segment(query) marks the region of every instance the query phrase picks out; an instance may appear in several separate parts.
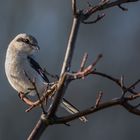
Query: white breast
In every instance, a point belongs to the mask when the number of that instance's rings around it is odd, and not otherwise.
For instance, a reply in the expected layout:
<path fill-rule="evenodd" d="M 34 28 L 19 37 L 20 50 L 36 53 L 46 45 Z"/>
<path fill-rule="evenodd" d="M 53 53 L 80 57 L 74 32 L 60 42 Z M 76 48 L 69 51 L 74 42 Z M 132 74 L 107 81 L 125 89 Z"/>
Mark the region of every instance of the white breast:
<path fill-rule="evenodd" d="M 33 89 L 34 88 L 30 80 L 34 80 L 39 93 L 43 92 L 45 88 L 44 80 L 42 78 L 30 65 L 27 59 L 27 56 L 23 54 L 17 54 L 11 53 L 11 50 L 7 50 L 6 58 L 5 63 L 5 70 L 7 78 L 11 85 L 16 91 L 26 93 L 29 89 Z M 28 78 L 27 76 L 28 74 Z M 32 92 L 33 94 L 33 91 Z"/>

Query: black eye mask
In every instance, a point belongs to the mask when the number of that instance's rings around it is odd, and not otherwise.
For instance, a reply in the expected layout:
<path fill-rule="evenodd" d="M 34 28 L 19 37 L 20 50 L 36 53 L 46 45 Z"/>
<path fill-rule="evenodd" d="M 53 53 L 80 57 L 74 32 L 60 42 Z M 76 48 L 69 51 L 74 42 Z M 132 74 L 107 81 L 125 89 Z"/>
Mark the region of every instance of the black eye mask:
<path fill-rule="evenodd" d="M 29 44 L 30 44 L 30 43 L 29 39 L 25 39 L 21 37 L 22 38 L 18 38 L 17 41 L 18 42 L 23 42 Z"/>
<path fill-rule="evenodd" d="M 33 45 L 36 45 L 31 42 L 29 41 L 31 40 L 27 39 L 20 37 L 22 38 L 18 38 L 17 41 L 18 42 L 23 42 L 30 45 L 35 46 Z"/>

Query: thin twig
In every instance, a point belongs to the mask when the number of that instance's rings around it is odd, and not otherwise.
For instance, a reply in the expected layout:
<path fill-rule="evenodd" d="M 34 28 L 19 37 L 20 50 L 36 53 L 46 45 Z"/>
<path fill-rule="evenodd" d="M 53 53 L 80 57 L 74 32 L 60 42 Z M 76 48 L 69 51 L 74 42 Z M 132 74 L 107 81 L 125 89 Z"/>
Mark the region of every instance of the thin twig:
<path fill-rule="evenodd" d="M 134 89 L 136 85 L 140 83 L 140 79 L 138 80 L 128 87 L 128 89 Z"/>
<path fill-rule="evenodd" d="M 129 10 L 121 5 L 118 5 L 119 8 L 124 11 L 128 11 Z"/>
<path fill-rule="evenodd" d="M 128 92 L 123 88 L 124 86 L 124 76 L 122 75 L 120 79 L 120 84 L 122 92 L 122 97 L 124 97 L 126 92 Z"/>
<path fill-rule="evenodd" d="M 108 79 L 114 82 L 115 82 L 120 88 L 121 86 L 120 80 L 111 76 L 107 74 L 95 71 L 92 71 L 91 74 L 100 76 Z M 128 88 L 124 86 L 122 87 L 125 91 L 126 90 L 133 94 L 137 94 L 137 92 L 136 92 L 130 88 Z"/>
<path fill-rule="evenodd" d="M 96 100 L 95 108 L 97 108 L 99 105 L 101 101 L 102 95 L 103 97 L 103 92 L 101 90 L 98 94 L 98 96 Z"/>
<path fill-rule="evenodd" d="M 72 0 L 72 6 L 73 14 L 76 18 L 77 14 L 77 7 L 76 0 Z"/>
<path fill-rule="evenodd" d="M 88 57 L 88 53 L 85 53 L 82 60 L 80 67 L 80 71 L 79 69 L 80 72 L 83 71 L 83 70 L 85 67 L 86 62 Z"/>
<path fill-rule="evenodd" d="M 92 21 L 87 21 L 83 20 L 82 23 L 87 24 L 92 24 L 96 23 L 105 17 L 105 14 L 103 12 L 100 16 L 99 14 L 96 19 Z"/>
<path fill-rule="evenodd" d="M 41 108 L 43 113 L 45 114 L 45 110 L 42 102 L 41 99 L 40 95 L 36 86 L 36 82 L 35 84 L 36 80 L 37 79 L 30 79 L 30 78 L 26 72 L 27 71 L 23 71 L 25 72 L 25 75 L 31 83 L 32 84 L 35 91 L 37 95 L 38 99 L 40 103 Z M 27 109 L 26 112 L 28 112 Z"/>
<path fill-rule="evenodd" d="M 66 73 L 70 76 L 70 80 L 80 79 L 83 78 L 83 77 L 88 75 L 92 73 L 94 68 L 99 61 L 102 57 L 102 54 L 99 54 L 95 60 L 94 60 L 92 64 L 88 66 L 81 71 L 80 71 L 73 73 Z"/>
<path fill-rule="evenodd" d="M 89 18 L 91 15 L 98 11 L 100 11 L 113 7 L 120 5 L 124 3 L 135 2 L 140 1 L 138 0 L 118 0 L 111 2 L 110 2 L 107 0 L 105 1 L 102 2 L 102 3 L 92 7 L 91 9 L 91 7 L 85 11 L 88 11 L 83 15 L 85 16 L 85 20 Z"/>
<path fill-rule="evenodd" d="M 33 84 L 35 88 L 38 98 L 39 99 L 41 108 L 43 113 L 45 114 L 46 113 L 42 102 L 41 103 L 41 98 L 37 89 L 35 82 Z"/>

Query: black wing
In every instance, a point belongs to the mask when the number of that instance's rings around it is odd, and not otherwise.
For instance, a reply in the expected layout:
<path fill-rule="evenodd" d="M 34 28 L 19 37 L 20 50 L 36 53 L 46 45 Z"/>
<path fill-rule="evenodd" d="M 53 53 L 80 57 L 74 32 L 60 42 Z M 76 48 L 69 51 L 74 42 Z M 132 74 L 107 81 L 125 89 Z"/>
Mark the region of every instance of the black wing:
<path fill-rule="evenodd" d="M 27 59 L 28 59 L 31 66 L 36 72 L 38 72 L 39 75 L 48 83 L 49 83 L 49 80 L 45 74 L 43 70 L 40 66 L 32 57 L 28 56 Z"/>

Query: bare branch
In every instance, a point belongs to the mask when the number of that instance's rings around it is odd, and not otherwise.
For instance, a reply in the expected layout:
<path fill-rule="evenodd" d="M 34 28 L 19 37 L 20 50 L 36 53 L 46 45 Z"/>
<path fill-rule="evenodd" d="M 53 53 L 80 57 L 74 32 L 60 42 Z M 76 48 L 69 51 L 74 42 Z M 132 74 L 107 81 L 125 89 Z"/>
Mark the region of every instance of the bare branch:
<path fill-rule="evenodd" d="M 100 91 L 96 100 L 95 108 L 96 106 L 96 109 L 99 105 L 101 101 L 102 95 L 103 97 L 103 93 L 104 92 Z"/>
<path fill-rule="evenodd" d="M 82 17 L 82 23 L 85 19 L 86 20 L 92 15 L 98 11 L 100 11 L 110 8 L 117 6 L 119 6 L 119 8 L 120 8 L 124 11 L 128 10 L 120 5 L 122 4 L 132 2 L 136 2 L 140 0 L 118 0 L 111 2 L 108 1 L 110 0 L 103 0 L 103 1 L 95 6 L 92 6 L 91 8 L 91 6 L 85 10 L 85 9 L 81 12 L 83 12 Z"/>
<path fill-rule="evenodd" d="M 84 54 L 80 67 L 80 71 L 79 69 L 80 72 L 83 71 L 84 68 L 88 57 L 88 54 L 86 53 Z"/>
<path fill-rule="evenodd" d="M 97 75 L 108 79 L 116 83 L 117 85 L 125 90 L 126 90 L 133 94 L 137 94 L 138 93 L 133 90 L 133 89 L 125 87 L 126 86 L 121 87 L 121 85 L 120 80 L 111 76 L 104 73 L 99 72 L 95 71 L 92 71 L 91 75 L 92 74 Z"/>
<path fill-rule="evenodd" d="M 128 11 L 129 10 L 121 5 L 118 5 L 119 8 L 124 11 Z"/>
<path fill-rule="evenodd" d="M 85 110 L 79 112 L 75 114 L 63 117 L 61 117 L 55 120 L 54 123 L 61 124 L 69 122 L 79 118 L 79 117 L 91 114 L 92 113 L 94 113 L 101 110 L 106 109 L 106 108 L 120 105 L 124 107 L 130 112 L 136 115 L 140 115 L 140 110 L 134 107 L 127 102 L 130 101 L 140 97 L 140 94 L 138 94 L 136 95 L 129 96 L 126 98 L 117 98 L 110 100 L 112 101 L 106 101 L 108 102 L 98 104 L 98 106 L 93 106 Z"/>
<path fill-rule="evenodd" d="M 65 72 L 69 72 L 70 71 L 71 63 L 72 60 L 75 47 L 75 42 L 77 37 L 78 29 L 79 31 L 80 22 L 78 18 L 74 18 L 73 21 L 73 23 L 70 35 L 68 42 L 68 44 L 64 60 L 61 72 L 61 77 Z"/>
<path fill-rule="evenodd" d="M 124 85 L 123 80 L 123 78 L 121 81 L 118 79 L 103 73 L 98 72 L 94 70 L 95 65 L 96 65 L 102 56 L 103 55 L 99 55 L 95 61 L 90 65 L 85 68 L 86 61 L 87 59 L 87 55 L 85 55 L 81 64 L 80 71 L 79 71 L 75 73 L 70 73 L 71 69 L 71 64 L 75 48 L 75 45 L 78 32 L 80 25 L 80 23 L 84 22 L 85 23 L 95 23 L 102 19 L 104 16 L 104 14 L 97 17 L 94 21 L 90 22 L 86 21 L 90 16 L 99 11 L 105 10 L 105 9 L 117 6 L 123 10 L 123 11 L 127 9 L 121 6 L 124 3 L 140 1 L 138 0 L 118 0 L 111 2 L 107 0 L 103 0 L 98 4 L 94 6 L 90 6 L 86 9 L 79 11 L 77 7 L 76 0 L 72 0 L 73 20 L 73 22 L 71 30 L 66 51 L 65 56 L 62 67 L 58 82 L 54 85 L 57 86 L 51 91 L 49 93 L 48 89 L 45 95 L 41 96 L 39 100 L 32 104 L 34 106 L 40 105 L 40 103 L 45 100 L 44 99 L 49 97 L 55 91 L 56 93 L 48 110 L 47 114 L 42 114 L 37 124 L 31 133 L 28 139 L 29 140 L 38 140 L 44 131 L 49 125 L 56 124 L 66 124 L 66 123 L 83 116 L 91 114 L 103 109 L 114 106 L 120 105 L 127 109 L 128 111 L 137 115 L 140 115 L 140 110 L 138 109 L 134 106 L 129 103 L 131 101 L 136 99 L 140 97 L 140 94 L 134 91 L 132 88 L 136 86 L 139 82 L 139 81 L 136 82 L 129 87 L 128 88 Z M 132 95 L 126 96 L 122 96 L 119 98 L 114 99 L 107 102 L 101 103 L 102 93 L 101 91 L 98 96 L 95 105 L 83 111 L 78 111 L 80 112 L 71 115 L 58 118 L 56 116 L 56 112 L 67 89 L 68 85 L 71 81 L 76 79 L 80 79 L 86 76 L 91 75 L 89 74 L 97 75 L 108 79 L 114 82 L 115 83 L 122 89 L 123 93 L 129 92 L 133 94 Z M 26 97 L 22 96 L 22 94 L 20 94 L 22 100 L 30 104 L 32 102 Z"/>
<path fill-rule="evenodd" d="M 40 103 L 41 108 L 43 112 L 44 114 L 45 112 L 45 110 L 42 102 L 37 88 L 36 85 L 35 81 L 36 83 L 36 79 L 30 79 L 27 73 L 25 72 L 27 71 L 24 71 L 26 76 L 32 84 L 33 86 L 33 91 L 34 89 L 36 93 L 39 101 Z M 27 109 L 26 112 L 28 112 Z M 31 90 L 32 90 L 32 89 L 31 88 Z"/>
<path fill-rule="evenodd" d="M 131 105 L 127 102 L 124 102 L 123 105 L 129 112 L 135 114 L 136 115 L 140 115 L 140 110 L 135 107 Z"/>
<path fill-rule="evenodd" d="M 76 18 L 77 14 L 77 7 L 76 0 L 72 0 L 72 6 L 73 14 Z"/>
<path fill-rule="evenodd" d="M 140 83 L 140 79 L 138 80 L 128 87 L 128 89 L 134 89 L 136 85 L 138 85 Z"/>
<path fill-rule="evenodd" d="M 48 116 L 50 117 L 53 116 L 57 109 L 59 104 L 60 104 L 60 102 L 65 93 L 66 89 L 68 85 L 69 81 L 65 81 L 66 79 L 66 77 L 65 72 L 69 72 L 70 71 L 71 63 L 72 60 L 75 47 L 75 43 L 79 27 L 80 23 L 79 19 L 78 18 L 74 18 L 73 21 L 73 23 L 70 36 L 68 42 L 68 44 L 64 60 L 60 76 L 60 81 L 59 79 L 58 86 L 60 88 L 58 88 L 56 96 L 55 95 L 54 100 L 48 112 Z"/>
<path fill-rule="evenodd" d="M 120 84 L 122 92 L 122 97 L 124 97 L 126 92 L 128 91 L 124 90 L 123 86 L 124 88 L 124 76 L 121 76 L 120 80 Z"/>
<path fill-rule="evenodd" d="M 87 24 L 92 24 L 96 23 L 105 17 L 105 14 L 103 12 L 102 14 L 97 16 L 97 18 L 93 21 L 84 21 L 86 20 L 82 21 L 82 23 Z"/>
<path fill-rule="evenodd" d="M 91 107 L 85 110 L 81 111 L 78 113 L 71 115 L 59 118 L 55 123 L 63 124 L 65 122 L 69 122 L 79 118 L 79 117 L 84 115 L 88 115 L 92 113 L 94 113 L 100 110 L 102 110 L 109 107 L 115 106 L 120 104 L 120 99 L 115 99 L 117 100 L 111 100 L 110 102 L 102 103 L 95 108 L 94 106 Z"/>
<path fill-rule="evenodd" d="M 83 77 L 88 75 L 92 73 L 94 68 L 99 61 L 102 57 L 102 54 L 99 54 L 96 59 L 92 64 L 88 66 L 84 69 L 81 71 L 80 71 L 73 73 L 67 73 L 65 74 L 69 75 L 70 80 L 74 80 L 83 78 Z"/>
<path fill-rule="evenodd" d="M 62 103 L 64 104 L 61 105 L 65 106 L 69 106 L 71 107 L 67 107 L 69 113 L 70 111 L 72 115 L 73 114 L 74 114 L 80 111 L 79 109 L 75 107 L 75 106 L 65 99 L 63 97 L 63 101 L 66 101 Z M 83 116 L 79 118 L 83 123 L 84 121 L 84 123 L 88 121 L 86 117 L 84 116 Z"/>
<path fill-rule="evenodd" d="M 45 118 L 44 120 L 44 114 L 42 114 L 39 120 L 36 125 L 27 139 L 28 140 L 39 140 L 39 139 L 44 131 L 49 125 L 49 123 L 47 123 L 47 119 Z"/>

